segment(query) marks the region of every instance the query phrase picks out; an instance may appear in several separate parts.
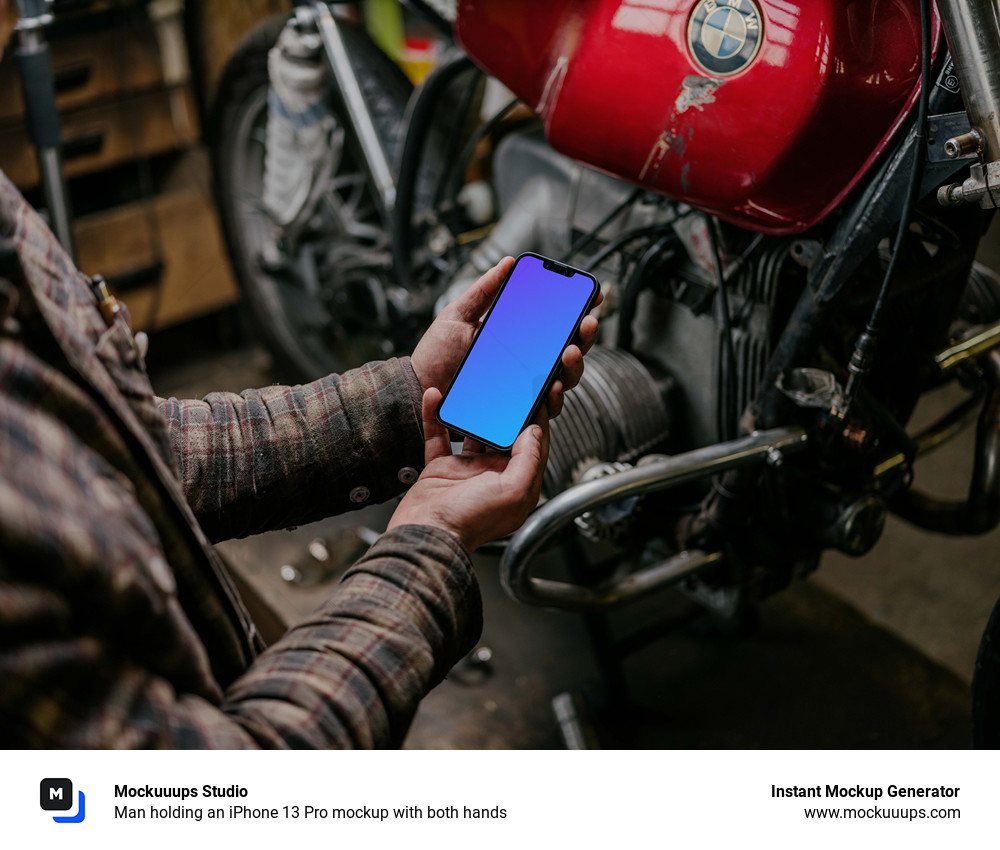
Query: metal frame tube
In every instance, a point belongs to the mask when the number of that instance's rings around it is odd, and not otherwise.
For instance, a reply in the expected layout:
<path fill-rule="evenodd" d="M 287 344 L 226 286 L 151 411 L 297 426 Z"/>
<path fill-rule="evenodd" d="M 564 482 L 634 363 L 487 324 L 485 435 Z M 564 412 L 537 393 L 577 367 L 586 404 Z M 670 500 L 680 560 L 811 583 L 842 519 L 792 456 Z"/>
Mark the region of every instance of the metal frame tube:
<path fill-rule="evenodd" d="M 370 174 L 382 217 L 386 225 L 391 225 L 396 198 L 396 184 L 387 155 L 382 146 L 371 115 L 349 57 L 336 20 L 325 2 L 316 2 L 312 6 L 317 26 L 335 79 L 343 99 L 348 118 L 357 139 Z"/>
<path fill-rule="evenodd" d="M 972 126 L 981 135 L 984 160 L 990 162 L 1000 159 L 1000 0 L 939 0 L 938 5 L 947 41 L 961 86 L 962 94 Z"/>

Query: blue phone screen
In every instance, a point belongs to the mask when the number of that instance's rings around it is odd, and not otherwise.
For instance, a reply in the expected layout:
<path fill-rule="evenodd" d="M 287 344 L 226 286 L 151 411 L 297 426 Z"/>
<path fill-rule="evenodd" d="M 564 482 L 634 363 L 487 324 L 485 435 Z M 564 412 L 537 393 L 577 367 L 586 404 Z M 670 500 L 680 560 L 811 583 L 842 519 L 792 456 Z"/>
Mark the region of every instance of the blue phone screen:
<path fill-rule="evenodd" d="M 576 272 L 571 278 L 544 268 L 542 259 L 524 255 L 518 261 L 445 398 L 439 411 L 440 419 L 449 425 L 499 447 L 510 447 L 525 425 L 552 370 L 574 330 L 595 288 L 593 278 Z"/>

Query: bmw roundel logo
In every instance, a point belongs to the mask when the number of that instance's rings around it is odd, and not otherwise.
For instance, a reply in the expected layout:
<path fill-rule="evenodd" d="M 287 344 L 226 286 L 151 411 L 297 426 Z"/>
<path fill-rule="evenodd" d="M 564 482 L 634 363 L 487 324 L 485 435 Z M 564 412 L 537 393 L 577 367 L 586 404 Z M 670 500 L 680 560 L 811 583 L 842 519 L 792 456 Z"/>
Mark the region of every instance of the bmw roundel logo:
<path fill-rule="evenodd" d="M 734 74 L 746 68 L 756 56 L 763 41 L 763 18 L 756 0 L 701 0 L 696 4 L 689 21 L 687 38 L 689 50 L 696 64 L 712 75 L 724 76 Z"/>

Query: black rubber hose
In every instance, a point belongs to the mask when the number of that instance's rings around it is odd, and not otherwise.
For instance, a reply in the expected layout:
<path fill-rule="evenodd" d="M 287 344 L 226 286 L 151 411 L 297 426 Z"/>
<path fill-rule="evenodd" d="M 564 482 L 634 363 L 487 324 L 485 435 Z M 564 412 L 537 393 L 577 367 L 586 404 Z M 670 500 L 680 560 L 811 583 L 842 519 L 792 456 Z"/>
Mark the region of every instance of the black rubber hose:
<path fill-rule="evenodd" d="M 646 249 L 623 291 L 619 310 L 616 346 L 625 351 L 631 352 L 633 341 L 633 331 L 632 327 L 636 314 L 639 295 L 643 289 L 647 271 L 676 238 L 671 234 L 663 236 Z"/>
<path fill-rule="evenodd" d="M 926 154 L 924 140 L 926 133 L 929 101 L 931 50 L 930 0 L 921 0 L 922 45 L 921 84 L 918 106 L 916 137 L 912 178 L 908 189 L 893 251 L 879 294 L 870 319 L 868 329 L 873 335 L 877 333 L 897 261 L 902 249 L 917 200 Z"/>
<path fill-rule="evenodd" d="M 467 165 L 480 141 L 492 132 L 510 111 L 521 101 L 516 97 L 507 103 L 489 119 L 478 127 L 466 142 L 454 163 L 446 163 L 448 178 L 444 181 L 447 191 L 445 195 L 446 207 L 451 218 L 450 226 L 453 232 L 458 232 L 458 225 L 456 211 L 458 204 L 457 199 L 463 185 Z"/>
<path fill-rule="evenodd" d="M 408 290 L 411 283 L 410 257 L 412 249 L 412 223 L 414 202 L 422 152 L 433 124 L 433 117 L 441 99 L 451 83 L 461 74 L 473 68 L 473 63 L 467 55 L 460 53 L 442 63 L 432 71 L 408 105 L 405 123 L 405 135 L 396 170 L 398 174 L 396 204 L 394 208 L 391 245 L 394 275 L 398 285 Z"/>
<path fill-rule="evenodd" d="M 482 75 L 471 75 L 457 112 L 457 117 L 453 125 L 444 159 L 445 167 L 440 174 L 433 198 L 433 207 L 438 209 L 444 200 L 452 168 L 459 157 L 459 147 L 471 108 L 482 79 Z"/>

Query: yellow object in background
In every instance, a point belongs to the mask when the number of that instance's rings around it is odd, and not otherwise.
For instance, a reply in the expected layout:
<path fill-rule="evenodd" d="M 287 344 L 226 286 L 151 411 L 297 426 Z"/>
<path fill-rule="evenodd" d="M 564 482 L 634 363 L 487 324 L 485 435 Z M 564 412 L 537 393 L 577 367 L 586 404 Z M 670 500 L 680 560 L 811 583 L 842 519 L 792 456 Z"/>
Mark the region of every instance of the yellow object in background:
<path fill-rule="evenodd" d="M 420 35 L 407 35 L 403 9 L 397 0 L 365 0 L 364 9 L 366 27 L 373 40 L 385 53 L 397 63 L 414 85 L 419 85 L 435 66 L 438 58 L 438 42 L 433 38 Z"/>
<path fill-rule="evenodd" d="M 405 40 L 398 62 L 400 66 L 414 85 L 420 85 L 437 63 L 439 51 L 438 42 L 431 38 L 408 36 Z"/>
<path fill-rule="evenodd" d="M 365 0 L 364 5 L 365 25 L 374 42 L 390 57 L 397 63 L 400 59 L 404 43 L 404 25 L 403 12 L 397 0 Z"/>

